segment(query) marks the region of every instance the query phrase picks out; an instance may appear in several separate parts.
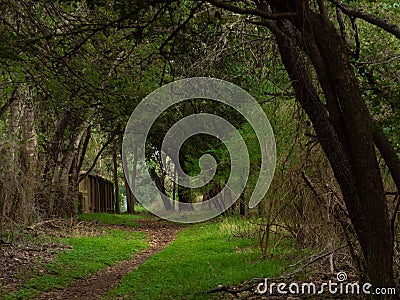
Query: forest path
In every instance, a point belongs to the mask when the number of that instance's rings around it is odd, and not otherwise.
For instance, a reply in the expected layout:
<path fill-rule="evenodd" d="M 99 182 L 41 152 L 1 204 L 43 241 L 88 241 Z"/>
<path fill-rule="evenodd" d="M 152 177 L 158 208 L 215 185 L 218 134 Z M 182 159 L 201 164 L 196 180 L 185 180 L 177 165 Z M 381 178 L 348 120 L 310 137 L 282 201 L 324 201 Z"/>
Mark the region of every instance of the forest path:
<path fill-rule="evenodd" d="M 82 299 L 86 300 L 97 299 L 101 299 L 110 290 L 118 285 L 121 281 L 123 276 L 138 268 L 142 264 L 151 256 L 161 251 L 175 239 L 178 232 L 182 229 L 182 225 L 162 220 L 152 219 L 142 219 L 137 221 L 141 226 L 136 230 L 144 233 L 148 236 L 150 247 L 136 254 L 129 260 L 124 260 L 113 266 L 101 270 L 94 274 L 90 275 L 86 278 L 74 280 L 71 284 L 62 288 L 55 288 L 48 292 L 39 294 L 35 299 L 41 300 L 46 299 Z"/>

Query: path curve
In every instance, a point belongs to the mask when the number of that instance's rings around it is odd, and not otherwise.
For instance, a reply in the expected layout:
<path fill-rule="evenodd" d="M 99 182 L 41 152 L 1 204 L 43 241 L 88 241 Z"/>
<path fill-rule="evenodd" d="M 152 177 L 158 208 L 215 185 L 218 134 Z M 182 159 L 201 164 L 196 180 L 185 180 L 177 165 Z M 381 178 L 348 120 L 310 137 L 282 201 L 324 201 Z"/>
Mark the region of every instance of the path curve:
<path fill-rule="evenodd" d="M 55 288 L 48 292 L 39 294 L 35 299 L 37 300 L 58 299 L 81 299 L 86 300 L 101 299 L 107 292 L 120 284 L 122 277 L 136 269 L 142 264 L 151 256 L 161 251 L 175 239 L 178 232 L 182 229 L 182 225 L 162 220 L 152 219 L 144 219 L 136 221 L 142 226 L 136 230 L 146 233 L 148 237 L 150 246 L 146 249 L 136 254 L 129 260 L 124 260 L 113 266 L 101 270 L 94 274 L 90 275 L 86 278 L 74 280 L 71 284 L 62 288 Z"/>

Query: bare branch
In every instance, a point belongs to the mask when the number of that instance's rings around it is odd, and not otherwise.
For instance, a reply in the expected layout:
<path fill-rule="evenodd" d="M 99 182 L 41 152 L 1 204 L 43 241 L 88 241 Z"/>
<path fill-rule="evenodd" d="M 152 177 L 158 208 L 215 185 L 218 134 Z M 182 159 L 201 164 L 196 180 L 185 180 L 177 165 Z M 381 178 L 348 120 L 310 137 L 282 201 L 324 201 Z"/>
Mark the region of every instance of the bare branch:
<path fill-rule="evenodd" d="M 185 20 L 185 21 L 178 25 L 178 26 L 175 31 L 172 32 L 159 48 L 159 50 L 162 54 L 164 48 L 178 33 L 179 32 L 192 20 L 197 10 L 202 6 L 204 2 L 202 0 L 199 4 L 192 9 L 191 10 L 189 15 Z"/>
<path fill-rule="evenodd" d="M 281 277 L 288 278 L 289 278 L 293 276 L 293 275 L 302 271 L 309 266 L 322 259 L 340 250 L 349 246 L 349 245 L 346 244 L 338 247 L 326 253 L 323 253 L 314 258 L 310 258 L 310 261 L 299 267 L 290 273 L 286 275 L 285 275 Z M 300 263 L 301 262 L 299 262 L 294 265 L 289 267 L 297 266 L 296 265 Z"/>
<path fill-rule="evenodd" d="M 388 60 L 376 62 L 371 61 L 359 62 L 357 63 L 360 65 L 379 65 L 388 64 L 395 60 L 400 59 L 400 55 L 396 55 L 392 57 L 387 59 Z"/>
<path fill-rule="evenodd" d="M 336 8 L 336 15 L 340 30 L 342 38 L 346 45 L 347 43 L 348 45 L 346 35 L 345 25 L 344 21 L 342 17 L 341 11 L 337 6 Z"/>
<path fill-rule="evenodd" d="M 239 7 L 223 1 L 215 0 L 207 0 L 207 2 L 217 7 L 225 9 L 230 11 L 236 13 L 244 15 L 251 15 L 260 17 L 264 19 L 269 19 L 273 20 L 291 18 L 295 16 L 295 13 L 289 12 L 278 13 L 270 14 L 264 11 L 259 9 L 243 8 Z"/>
<path fill-rule="evenodd" d="M 400 27 L 395 24 L 391 23 L 386 20 L 385 19 L 374 16 L 360 9 L 353 8 L 346 5 L 342 2 L 339 0 L 327 0 L 332 3 L 338 7 L 342 10 L 342 12 L 351 17 L 361 19 L 369 23 L 377 26 L 392 34 L 398 38 L 399 40 L 400 38 Z"/>
<path fill-rule="evenodd" d="M 360 56 L 361 49 L 361 45 L 359 37 L 358 28 L 355 18 L 351 18 L 352 27 L 354 31 L 355 47 L 354 54 L 353 54 L 355 59 L 358 60 Z"/>

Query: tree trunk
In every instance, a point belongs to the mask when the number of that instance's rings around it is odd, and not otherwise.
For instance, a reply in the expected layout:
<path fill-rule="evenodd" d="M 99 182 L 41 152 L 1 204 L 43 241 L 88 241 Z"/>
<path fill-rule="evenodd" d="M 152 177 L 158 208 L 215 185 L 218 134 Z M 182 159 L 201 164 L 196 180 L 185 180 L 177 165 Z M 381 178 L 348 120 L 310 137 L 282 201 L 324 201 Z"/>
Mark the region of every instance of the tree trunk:
<path fill-rule="evenodd" d="M 86 130 L 85 137 L 84 141 L 80 150 L 79 158 L 77 167 L 78 175 L 81 172 L 83 163 L 85 158 L 86 152 L 90 141 L 91 135 L 91 125 L 89 124 Z M 77 180 L 78 183 L 79 179 L 79 177 Z"/>
<path fill-rule="evenodd" d="M 128 213 L 133 214 L 135 212 L 134 209 L 134 202 L 135 202 L 133 193 L 132 192 L 128 183 L 127 179 L 125 178 L 126 195 L 127 207 L 127 211 Z"/>
<path fill-rule="evenodd" d="M 178 207 L 180 211 L 189 210 L 194 210 L 189 205 L 186 209 L 183 203 L 191 203 L 190 198 L 190 189 L 180 184 L 179 183 L 180 178 L 178 173 L 178 182 L 177 191 L 179 203 Z M 185 168 L 185 155 L 181 149 L 180 153 L 179 154 L 179 163 L 181 167 L 184 172 L 188 172 Z"/>
<path fill-rule="evenodd" d="M 391 235 L 381 175 L 375 152 L 371 127 L 371 117 L 361 96 L 359 85 L 347 56 L 346 48 L 336 28 L 326 15 L 313 12 L 304 1 L 288 1 L 272 2 L 275 12 L 287 12 L 288 7 L 296 10 L 296 18 L 292 21 L 268 21 L 267 24 L 276 37 L 283 62 L 291 79 L 298 100 L 310 118 L 320 142 L 335 174 L 364 255 L 368 279 L 374 286 L 393 286 Z M 328 112 L 321 100 L 313 83 L 301 50 L 306 48 L 305 54 L 313 65 L 325 95 Z"/>
<path fill-rule="evenodd" d="M 127 212 L 131 214 L 135 212 L 134 208 L 135 202 L 135 196 L 134 196 L 136 180 L 137 159 L 136 154 L 133 158 L 132 163 L 132 177 L 130 178 L 131 182 L 130 180 L 131 185 L 128 184 L 129 176 L 125 179 L 126 186 L 127 202 Z"/>
<path fill-rule="evenodd" d="M 119 143 L 117 137 L 114 141 L 113 156 L 113 177 L 114 181 L 115 197 L 115 203 L 113 206 L 114 209 L 117 214 L 120 214 L 121 212 L 120 205 L 119 192 L 118 173 L 118 163 L 117 158 L 119 150 L 118 147 Z"/>
<path fill-rule="evenodd" d="M 156 172 L 155 168 L 150 169 L 150 173 L 151 177 L 155 184 L 157 188 L 162 194 L 166 195 L 165 182 L 163 175 L 159 176 L 158 175 Z M 165 197 L 162 197 L 162 199 L 165 210 L 170 211 L 174 210 L 173 209 L 170 199 Z"/>
<path fill-rule="evenodd" d="M 87 128 L 79 128 L 83 121 L 81 121 L 76 123 L 75 133 L 72 134 L 68 142 L 68 147 L 64 152 L 60 163 L 57 169 L 60 171 L 56 173 L 56 177 L 54 182 L 58 183 L 53 187 L 56 192 L 55 197 L 56 195 L 53 211 L 53 215 L 58 216 L 74 216 L 77 211 L 75 204 L 78 198 L 78 180 L 77 162 L 79 151 L 79 147 Z"/>
<path fill-rule="evenodd" d="M 354 70 L 349 60 L 346 46 L 344 40 L 328 16 L 323 0 L 315 1 L 312 9 L 309 5 L 312 1 L 300 0 L 277 0 L 255 1 L 257 6 L 256 10 L 239 7 L 224 1 L 208 0 L 214 5 L 237 13 L 256 15 L 264 19 L 260 24 L 267 26 L 276 37 L 282 60 L 291 80 L 297 99 L 309 117 L 322 147 L 329 161 L 339 185 L 362 250 L 368 281 L 377 286 L 394 286 L 392 262 L 393 252 L 391 245 L 391 231 L 381 175 L 375 151 L 374 140 L 389 167 L 397 185 L 400 180 L 400 174 L 396 168 L 400 164 L 394 153 L 390 144 L 375 132 L 371 116 L 363 100 Z M 309 65 L 313 66 L 320 86 L 325 94 L 321 98 Z"/>
<path fill-rule="evenodd" d="M 176 189 L 177 185 L 176 182 L 177 176 L 177 172 L 174 164 L 174 174 L 173 181 L 172 202 L 172 210 L 175 211 L 176 199 L 177 187 Z"/>
<path fill-rule="evenodd" d="M 179 200 L 179 206 L 178 206 L 180 211 L 182 211 L 186 210 L 185 205 L 184 207 L 183 203 L 190 203 L 190 198 L 188 194 L 189 190 L 189 189 L 178 184 L 177 192 Z"/>
<path fill-rule="evenodd" d="M 20 221 L 25 222 L 31 221 L 35 214 L 35 196 L 39 188 L 40 180 L 36 177 L 38 165 L 38 153 L 37 140 L 34 90 L 32 86 L 23 84 L 19 90 L 17 98 L 10 107 L 9 121 L 11 137 L 9 137 L 10 153 L 8 157 L 12 162 L 2 164 L 12 166 L 13 170 L 7 170 L 7 167 L 4 168 L 7 173 L 14 173 L 13 178 L 6 176 L 5 179 L 11 183 L 5 182 L 6 185 L 12 186 L 14 191 L 10 193 L 10 199 L 13 199 L 12 212 Z M 8 206 L 8 202 L 3 204 Z M 5 194 L 9 191 L 4 190 Z"/>
<path fill-rule="evenodd" d="M 240 195 L 239 200 L 239 215 L 244 216 L 246 215 L 246 211 L 245 196 L 244 192 Z"/>

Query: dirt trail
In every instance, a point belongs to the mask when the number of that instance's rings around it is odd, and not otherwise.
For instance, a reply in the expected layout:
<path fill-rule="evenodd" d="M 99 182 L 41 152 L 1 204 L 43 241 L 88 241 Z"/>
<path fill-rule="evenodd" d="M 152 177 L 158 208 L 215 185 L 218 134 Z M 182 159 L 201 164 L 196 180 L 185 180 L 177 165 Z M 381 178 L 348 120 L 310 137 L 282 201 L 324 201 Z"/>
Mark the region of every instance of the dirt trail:
<path fill-rule="evenodd" d="M 82 299 L 86 300 L 93 299 L 100 299 L 105 295 L 107 291 L 115 287 L 121 282 L 122 276 L 127 274 L 137 268 L 147 260 L 152 255 L 157 253 L 163 249 L 175 239 L 177 234 L 182 227 L 181 225 L 161 220 L 145 219 L 136 221 L 142 225 L 137 231 L 145 232 L 149 239 L 150 247 L 141 252 L 136 254 L 129 260 L 122 261 L 116 265 L 102 270 L 85 278 L 74 281 L 69 285 L 60 289 L 54 289 L 45 293 L 40 294 L 34 299 Z"/>

